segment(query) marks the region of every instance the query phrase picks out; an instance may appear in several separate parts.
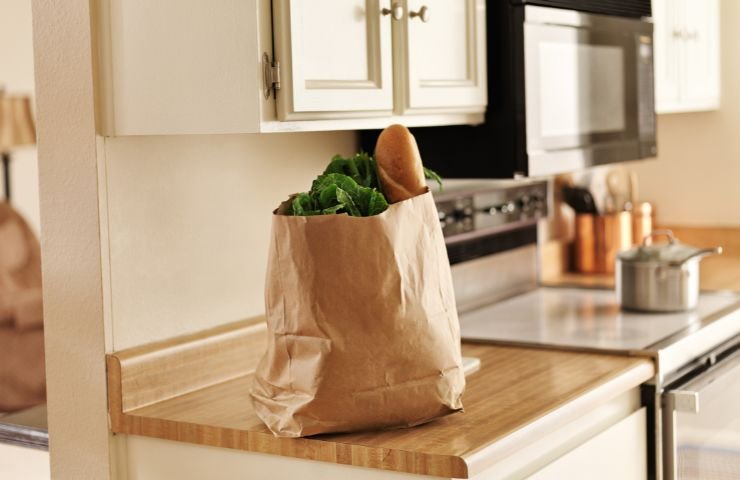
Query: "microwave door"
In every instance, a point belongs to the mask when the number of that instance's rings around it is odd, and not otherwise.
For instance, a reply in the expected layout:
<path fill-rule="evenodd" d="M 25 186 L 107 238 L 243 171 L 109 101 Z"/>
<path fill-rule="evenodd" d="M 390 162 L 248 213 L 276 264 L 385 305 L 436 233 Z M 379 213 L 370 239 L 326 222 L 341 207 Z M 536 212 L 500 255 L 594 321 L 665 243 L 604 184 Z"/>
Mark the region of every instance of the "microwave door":
<path fill-rule="evenodd" d="M 624 30 L 592 29 L 561 25 L 526 23 L 525 28 L 525 67 L 527 151 L 530 159 L 530 174 L 545 174 L 582 168 L 588 166 L 640 158 L 638 126 L 638 66 L 634 33 Z"/>

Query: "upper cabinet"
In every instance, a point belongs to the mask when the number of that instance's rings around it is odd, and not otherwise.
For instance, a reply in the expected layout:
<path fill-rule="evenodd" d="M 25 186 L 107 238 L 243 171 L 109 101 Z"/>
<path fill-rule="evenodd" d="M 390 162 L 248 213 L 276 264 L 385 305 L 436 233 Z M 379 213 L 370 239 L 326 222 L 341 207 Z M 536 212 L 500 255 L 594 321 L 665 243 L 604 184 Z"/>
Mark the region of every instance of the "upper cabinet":
<path fill-rule="evenodd" d="M 719 0 L 653 0 L 655 59 L 656 105 L 656 113 L 670 113 L 719 109 L 720 98 L 719 23 Z"/>
<path fill-rule="evenodd" d="M 395 51 L 396 61 L 398 93 L 396 97 L 400 113 L 441 108 L 482 112 L 481 107 L 487 104 L 486 61 L 486 24 L 485 3 L 478 0 L 408 0 L 405 4 L 406 14 L 405 21 L 397 23 L 394 38 L 398 40 Z"/>
<path fill-rule="evenodd" d="M 250 133 L 280 131 L 343 130 L 384 127 L 393 122 L 422 126 L 482 123 L 487 102 L 485 0 L 214 0 L 206 3 L 201 0 L 97 0 L 98 48 L 99 131 L 106 136 L 207 133 Z"/>
<path fill-rule="evenodd" d="M 275 58 L 280 66 L 280 89 L 276 91 L 278 115 L 281 120 L 299 119 L 340 118 L 354 115 L 358 112 L 370 112 L 391 115 L 394 107 L 393 63 L 390 13 L 383 14 L 379 1 L 353 0 L 273 0 L 274 22 Z"/>

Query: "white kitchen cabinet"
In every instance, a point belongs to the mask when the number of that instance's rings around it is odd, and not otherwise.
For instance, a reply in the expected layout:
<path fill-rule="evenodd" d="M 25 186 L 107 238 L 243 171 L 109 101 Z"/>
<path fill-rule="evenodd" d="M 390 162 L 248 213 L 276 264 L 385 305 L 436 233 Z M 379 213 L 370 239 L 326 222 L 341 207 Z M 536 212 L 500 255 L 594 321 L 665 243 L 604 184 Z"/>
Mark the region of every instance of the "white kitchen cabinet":
<path fill-rule="evenodd" d="M 397 25 L 399 44 L 396 49 L 397 89 L 397 103 L 401 109 L 399 113 L 415 111 L 422 109 L 450 108 L 463 110 L 480 111 L 487 103 L 485 12 L 485 2 L 477 0 L 407 0 L 406 5 L 407 19 Z"/>
<path fill-rule="evenodd" d="M 323 112 L 348 112 L 367 111 L 382 112 L 390 116 L 393 109 L 393 91 L 391 29 L 391 16 L 381 14 L 381 2 L 360 0 L 313 0 L 309 2 L 302 0 L 275 0 L 273 4 L 275 31 L 275 58 L 280 62 L 281 88 L 276 93 L 278 115 L 281 120 L 296 118 L 316 118 Z"/>
<path fill-rule="evenodd" d="M 597 407 L 583 411 L 580 417 L 547 434 L 534 437 L 524 449 L 502 452 L 489 467 L 472 477 L 473 480 L 527 479 L 536 480 L 585 479 L 623 479 L 638 480 L 647 478 L 647 427 L 646 408 L 641 406 L 639 389 L 635 388 Z"/>
<path fill-rule="evenodd" d="M 330 0 L 307 2 L 300 0 L 274 0 L 275 59 L 280 63 L 281 88 L 276 93 L 279 120 L 342 118 L 370 115 L 406 115 L 437 113 L 483 113 L 487 102 L 486 65 L 485 0 L 356 0 L 341 2 Z"/>
<path fill-rule="evenodd" d="M 556 480 L 560 479 L 581 480 L 599 479 L 604 480 L 620 480 L 624 479 L 639 480 L 648 479 L 647 458 L 646 410 L 644 407 L 628 417 L 607 429 L 529 477 L 529 480 Z"/>
<path fill-rule="evenodd" d="M 653 0 L 655 59 L 656 105 L 656 113 L 671 113 L 719 109 L 720 96 L 719 25 L 719 0 Z"/>
<path fill-rule="evenodd" d="M 271 52 L 271 12 L 269 0 L 156 0 L 94 0 L 93 21 L 97 26 L 97 64 L 98 129 L 104 136 L 258 132 L 264 119 L 269 121 L 274 102 L 264 96 L 261 71 L 262 47 Z"/>
<path fill-rule="evenodd" d="M 683 80 L 681 102 L 688 107 L 714 109 L 719 108 L 720 88 L 719 54 L 720 50 L 719 37 L 719 0 L 684 0 L 685 14 L 684 18 L 685 32 L 685 68 L 682 76 Z"/>
<path fill-rule="evenodd" d="M 93 11 L 98 35 L 98 86 L 100 101 L 98 129 L 105 136 L 141 135 L 246 133 L 381 128 L 395 122 L 413 126 L 481 123 L 486 105 L 485 0 L 215 0 L 207 3 L 200 0 L 96 0 Z M 425 15 L 408 15 L 425 7 Z"/>

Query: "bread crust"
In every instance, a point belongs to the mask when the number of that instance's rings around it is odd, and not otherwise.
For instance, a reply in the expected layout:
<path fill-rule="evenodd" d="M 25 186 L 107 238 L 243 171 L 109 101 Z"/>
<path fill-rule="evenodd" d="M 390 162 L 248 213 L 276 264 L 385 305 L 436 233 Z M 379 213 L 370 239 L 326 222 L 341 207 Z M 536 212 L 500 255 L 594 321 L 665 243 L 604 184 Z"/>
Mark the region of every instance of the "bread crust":
<path fill-rule="evenodd" d="M 427 191 L 421 158 L 415 138 L 405 126 L 398 124 L 393 124 L 382 131 L 376 143 L 375 154 L 379 180 L 383 188 L 383 193 L 389 203 L 396 203 L 417 196 Z"/>

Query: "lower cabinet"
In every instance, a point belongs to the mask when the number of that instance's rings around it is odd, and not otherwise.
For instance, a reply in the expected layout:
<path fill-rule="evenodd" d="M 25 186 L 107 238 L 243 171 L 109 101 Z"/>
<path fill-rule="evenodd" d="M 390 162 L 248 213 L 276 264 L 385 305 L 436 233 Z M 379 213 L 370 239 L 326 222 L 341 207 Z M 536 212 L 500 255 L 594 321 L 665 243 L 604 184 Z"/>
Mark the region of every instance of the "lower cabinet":
<path fill-rule="evenodd" d="M 580 479 L 620 480 L 627 479 L 639 480 L 647 478 L 646 412 L 644 407 L 633 414 L 604 431 L 545 467 L 529 477 L 531 480 Z"/>
<path fill-rule="evenodd" d="M 624 480 L 637 480 L 646 479 L 648 475 L 647 456 L 647 424 L 646 407 L 641 407 L 639 389 L 635 388 L 595 408 L 583 411 L 577 419 L 560 425 L 559 412 L 554 412 L 540 421 L 555 423 L 550 433 L 537 435 L 522 431 L 514 433 L 512 437 L 520 433 L 527 440 L 523 448 L 521 442 L 516 442 L 519 448 L 500 448 L 488 458 L 488 465 L 479 465 L 473 468 L 477 473 L 471 477 L 475 480 L 518 480 L 522 479 L 545 480 L 575 479 Z"/>
<path fill-rule="evenodd" d="M 549 423 L 553 428 L 543 436 L 542 430 L 530 431 L 526 426 L 498 442 L 493 451 L 484 454 L 470 465 L 473 480 L 507 480 L 522 479 L 545 480 L 593 480 L 639 480 L 647 478 L 646 409 L 640 407 L 639 390 L 635 389 L 581 414 L 576 420 L 561 424 L 562 412 L 553 412 L 537 422 Z M 268 479 L 275 480 L 451 480 L 447 478 L 420 475 L 335 464 L 303 459 L 182 443 L 137 436 L 117 435 L 114 439 L 119 480 L 156 480 L 174 478 L 181 480 L 199 480 L 213 477 L 215 472 L 220 480 Z"/>

